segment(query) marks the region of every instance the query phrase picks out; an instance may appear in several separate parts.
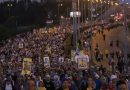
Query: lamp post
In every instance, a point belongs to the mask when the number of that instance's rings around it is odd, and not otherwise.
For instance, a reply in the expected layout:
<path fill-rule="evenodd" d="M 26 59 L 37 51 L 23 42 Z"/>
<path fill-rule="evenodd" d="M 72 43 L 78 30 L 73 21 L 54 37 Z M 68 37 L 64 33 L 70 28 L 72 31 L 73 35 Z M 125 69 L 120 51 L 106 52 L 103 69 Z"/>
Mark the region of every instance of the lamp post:
<path fill-rule="evenodd" d="M 86 21 L 86 3 L 84 3 L 84 21 Z"/>
<path fill-rule="evenodd" d="M 58 17 L 60 17 L 60 7 L 64 6 L 62 5 L 64 4 L 58 4 Z"/>
<path fill-rule="evenodd" d="M 77 42 L 79 42 L 80 38 L 80 16 L 78 16 L 78 25 L 77 29 L 78 27 L 77 32 Z M 78 13 L 80 13 L 80 4 L 79 0 L 78 1 L 78 6 L 77 10 L 78 8 Z M 78 47 L 77 46 L 77 48 L 78 48 Z"/>
<path fill-rule="evenodd" d="M 75 15 L 76 9 L 76 5 L 77 5 L 75 0 L 72 0 L 72 13 L 73 25 L 73 48 L 76 49 L 77 45 L 77 27 L 76 29 L 77 25 L 77 19 Z"/>
<path fill-rule="evenodd" d="M 9 18 L 11 15 L 11 6 L 12 8 L 13 4 L 7 4 L 7 6 L 9 10 Z"/>
<path fill-rule="evenodd" d="M 82 0 L 81 4 L 81 8 L 82 16 L 82 21 L 81 21 L 83 24 L 84 20 L 84 3 L 85 5 L 84 0 Z"/>
<path fill-rule="evenodd" d="M 101 0 L 101 22 L 103 26 L 103 2 Z"/>
<path fill-rule="evenodd" d="M 93 62 L 93 57 L 92 59 L 93 55 L 92 44 L 92 33 L 93 21 L 93 8 L 92 4 L 93 0 L 91 0 L 90 3 L 91 15 L 90 13 L 91 16 L 90 17 L 91 27 L 90 25 L 91 29 L 91 33 L 90 36 L 91 34 L 90 39 L 91 39 L 90 42 L 90 46 L 91 44 L 90 49 L 90 59 L 92 64 Z"/>
<path fill-rule="evenodd" d="M 81 14 L 80 9 L 80 4 L 79 0 L 78 1 L 74 0 L 72 0 L 72 12 L 73 16 L 72 14 L 73 22 L 73 43 L 74 49 L 76 49 L 77 51 L 78 47 L 78 42 L 80 39 L 80 27 L 79 29 L 80 25 L 80 18 Z"/>

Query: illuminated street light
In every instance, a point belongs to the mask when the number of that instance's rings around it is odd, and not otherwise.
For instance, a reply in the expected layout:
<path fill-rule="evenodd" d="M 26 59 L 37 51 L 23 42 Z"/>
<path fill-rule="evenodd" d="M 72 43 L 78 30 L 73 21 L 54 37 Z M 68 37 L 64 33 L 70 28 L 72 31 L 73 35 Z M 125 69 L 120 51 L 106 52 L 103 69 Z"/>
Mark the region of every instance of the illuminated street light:
<path fill-rule="evenodd" d="M 64 5 L 62 4 L 58 4 L 58 18 L 60 15 L 59 16 L 60 8 L 61 7 Z"/>
<path fill-rule="evenodd" d="M 14 5 L 10 4 L 7 4 L 8 7 L 12 7 Z"/>
<path fill-rule="evenodd" d="M 9 18 L 11 14 L 10 15 L 10 10 L 13 5 L 14 4 L 7 4 L 7 6 L 9 10 Z"/>

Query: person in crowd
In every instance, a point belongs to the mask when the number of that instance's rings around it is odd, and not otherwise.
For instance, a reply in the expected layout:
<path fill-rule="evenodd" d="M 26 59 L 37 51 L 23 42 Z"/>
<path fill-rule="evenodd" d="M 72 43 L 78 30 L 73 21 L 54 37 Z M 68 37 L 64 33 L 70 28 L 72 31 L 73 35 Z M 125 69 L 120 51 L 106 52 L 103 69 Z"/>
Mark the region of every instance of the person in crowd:
<path fill-rule="evenodd" d="M 63 90 L 69 90 L 69 85 L 68 81 L 64 81 L 63 84 Z"/>
<path fill-rule="evenodd" d="M 117 80 L 116 87 L 117 85 L 117 90 L 128 90 L 128 87 L 125 80 L 119 80 L 118 82 Z"/>
<path fill-rule="evenodd" d="M 101 78 L 101 90 L 107 90 L 107 85 L 108 85 L 107 81 L 107 77 L 104 76 L 106 75 L 102 75 Z"/>
<path fill-rule="evenodd" d="M 36 86 L 36 89 L 38 89 L 41 81 L 41 77 L 40 76 L 36 76 L 35 82 Z"/>
<path fill-rule="evenodd" d="M 110 43 L 110 47 L 113 47 L 113 40 L 111 40 Z"/>
<path fill-rule="evenodd" d="M 110 82 L 108 84 L 107 90 L 116 90 L 116 85 L 117 77 L 115 74 L 111 75 L 110 80 Z"/>
<path fill-rule="evenodd" d="M 103 39 L 105 42 L 106 38 L 106 35 L 104 33 L 103 35 Z"/>
<path fill-rule="evenodd" d="M 86 84 L 88 84 L 87 81 L 87 77 L 85 76 L 84 75 L 82 79 L 81 77 L 80 84 L 80 90 L 86 90 L 86 89 L 88 85 Z"/>
<path fill-rule="evenodd" d="M 119 59 L 117 63 L 117 66 L 120 73 L 122 73 L 122 72 L 124 69 L 124 64 L 123 60 Z"/>
<path fill-rule="evenodd" d="M 43 81 L 40 81 L 39 84 L 38 90 L 46 90 L 45 85 Z"/>
<path fill-rule="evenodd" d="M 95 90 L 100 90 L 101 88 L 101 80 L 98 74 L 96 72 L 95 77 L 95 83 L 96 85 Z"/>
<path fill-rule="evenodd" d="M 4 82 L 3 89 L 1 90 L 15 90 L 14 87 L 13 81 L 12 81 L 10 77 L 8 77 Z"/>
<path fill-rule="evenodd" d="M 119 40 L 116 40 L 116 47 L 119 47 Z"/>
<path fill-rule="evenodd" d="M 54 80 L 53 83 L 54 81 L 54 86 L 55 90 L 61 90 L 61 85 L 62 87 L 61 83 L 62 84 L 59 76 L 57 75 L 54 76 Z"/>
<path fill-rule="evenodd" d="M 20 76 L 19 78 L 18 76 L 14 82 L 14 89 L 17 90 L 21 90 L 22 88 L 21 89 L 22 81 L 20 80 Z"/>
<path fill-rule="evenodd" d="M 34 78 L 31 77 L 28 81 L 28 86 L 29 90 L 35 90 L 36 89 L 35 85 L 36 87 Z"/>
<path fill-rule="evenodd" d="M 105 55 L 108 60 L 109 52 L 106 48 L 105 53 Z"/>
<path fill-rule="evenodd" d="M 48 73 L 45 77 L 45 86 L 46 90 L 53 90 L 54 88 L 54 84 L 51 79 L 51 77 Z"/>
<path fill-rule="evenodd" d="M 72 76 L 69 76 L 68 78 L 69 90 L 77 90 L 78 87 L 77 87 L 75 82 L 74 81 Z"/>
<path fill-rule="evenodd" d="M 93 79 L 94 78 L 89 77 L 88 79 L 88 83 L 87 90 L 97 90 L 95 89 L 96 87 L 95 83 Z"/>

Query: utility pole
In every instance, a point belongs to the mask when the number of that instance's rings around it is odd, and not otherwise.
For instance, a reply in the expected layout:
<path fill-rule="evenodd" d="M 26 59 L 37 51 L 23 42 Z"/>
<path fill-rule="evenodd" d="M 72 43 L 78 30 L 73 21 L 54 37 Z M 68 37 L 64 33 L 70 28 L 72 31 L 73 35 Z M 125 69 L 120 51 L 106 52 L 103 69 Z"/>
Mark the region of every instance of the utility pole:
<path fill-rule="evenodd" d="M 83 24 L 84 20 L 84 0 L 82 0 L 81 7 L 82 17 L 82 21 L 81 21 Z"/>
<path fill-rule="evenodd" d="M 86 3 L 84 3 L 84 20 L 86 23 Z"/>
<path fill-rule="evenodd" d="M 77 34 L 78 38 L 77 36 L 78 41 L 76 42 L 79 42 L 80 38 L 80 16 L 78 16 L 78 23 Z M 79 0 L 78 1 L 78 11 L 80 14 L 80 4 Z"/>
<path fill-rule="evenodd" d="M 90 39 L 91 37 L 90 43 L 91 47 L 90 45 L 90 60 L 92 64 L 93 62 L 93 57 L 92 59 L 93 55 L 92 42 L 92 32 L 93 28 L 92 30 L 93 24 L 93 9 L 92 2 L 94 1 L 91 0 L 90 3 L 91 15 L 90 13 L 91 16 L 90 17 L 91 29 L 91 34 Z"/>

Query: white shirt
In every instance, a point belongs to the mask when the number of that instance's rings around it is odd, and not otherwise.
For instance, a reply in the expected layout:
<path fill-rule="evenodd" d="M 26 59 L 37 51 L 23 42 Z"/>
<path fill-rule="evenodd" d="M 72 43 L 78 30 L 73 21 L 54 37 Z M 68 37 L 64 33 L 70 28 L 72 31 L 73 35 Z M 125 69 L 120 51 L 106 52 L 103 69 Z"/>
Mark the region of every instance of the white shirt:
<path fill-rule="evenodd" d="M 12 90 L 12 85 L 10 84 L 6 84 L 5 89 L 6 90 Z"/>

